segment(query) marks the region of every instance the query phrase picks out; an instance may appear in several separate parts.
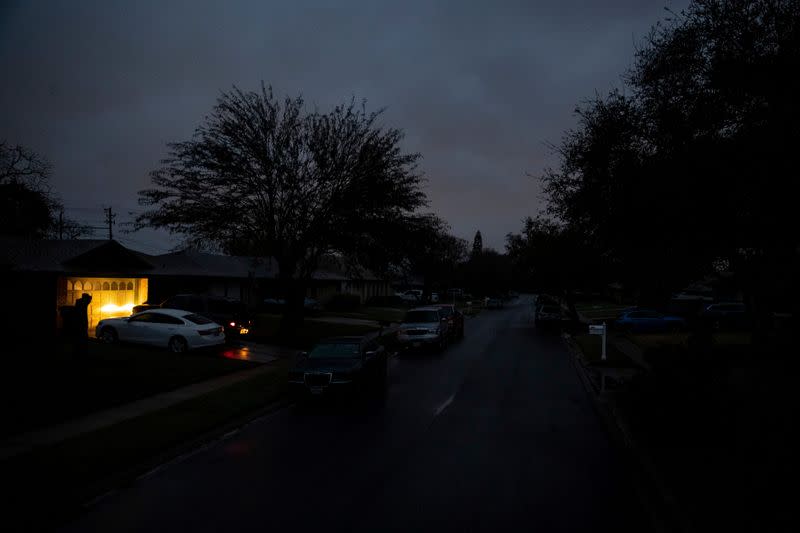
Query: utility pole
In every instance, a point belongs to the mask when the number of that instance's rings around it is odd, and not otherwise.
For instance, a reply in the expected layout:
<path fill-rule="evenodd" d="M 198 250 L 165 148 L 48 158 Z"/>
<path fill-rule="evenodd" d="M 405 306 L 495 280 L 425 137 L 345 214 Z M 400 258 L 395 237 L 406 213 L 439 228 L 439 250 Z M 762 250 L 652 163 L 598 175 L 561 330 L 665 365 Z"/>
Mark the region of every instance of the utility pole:
<path fill-rule="evenodd" d="M 106 222 L 108 225 L 108 239 L 111 240 L 113 239 L 113 232 L 112 228 L 117 214 L 113 214 L 111 205 L 107 208 L 103 208 L 106 215 Z"/>

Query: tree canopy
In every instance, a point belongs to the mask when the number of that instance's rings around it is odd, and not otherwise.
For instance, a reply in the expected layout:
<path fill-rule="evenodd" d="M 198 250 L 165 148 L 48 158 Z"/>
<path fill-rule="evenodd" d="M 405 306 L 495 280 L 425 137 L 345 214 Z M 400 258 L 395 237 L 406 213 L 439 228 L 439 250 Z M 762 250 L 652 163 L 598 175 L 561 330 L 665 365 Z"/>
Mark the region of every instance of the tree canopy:
<path fill-rule="evenodd" d="M 371 112 L 352 101 L 325 112 L 307 108 L 302 97 L 278 99 L 263 83 L 259 91 L 243 91 L 237 88 L 221 95 L 211 113 L 188 141 L 169 143 L 169 155 L 151 175 L 153 187 L 140 192 L 140 201 L 151 208 L 138 218 L 139 227 L 146 225 L 166 228 L 197 243 L 227 251 L 276 258 L 283 278 L 303 279 L 311 274 L 323 254 L 334 252 L 358 255 L 381 238 L 382 229 L 396 226 L 426 202 L 416 165 L 420 154 L 403 152 L 400 145 L 403 135 L 400 129 L 379 126 L 381 111 Z"/>
<path fill-rule="evenodd" d="M 588 100 L 577 109 L 578 123 L 555 148 L 561 162 L 542 176 L 549 215 L 572 230 L 604 256 L 614 273 L 634 284 L 662 293 L 689 279 L 709 272 L 720 258 L 740 267 L 754 256 L 759 258 L 761 272 L 777 272 L 791 265 L 798 246 L 793 209 L 797 171 L 793 147 L 800 139 L 796 68 L 800 61 L 800 3 L 788 0 L 694 0 L 687 9 L 656 25 L 638 50 L 633 66 L 626 76 L 627 88 Z"/>
<path fill-rule="evenodd" d="M 26 147 L 2 141 L 0 145 L 0 234 L 11 236 L 34 238 L 76 238 L 88 232 L 88 228 L 70 219 L 63 217 L 63 205 L 50 189 L 49 180 L 52 165 L 43 157 Z"/>

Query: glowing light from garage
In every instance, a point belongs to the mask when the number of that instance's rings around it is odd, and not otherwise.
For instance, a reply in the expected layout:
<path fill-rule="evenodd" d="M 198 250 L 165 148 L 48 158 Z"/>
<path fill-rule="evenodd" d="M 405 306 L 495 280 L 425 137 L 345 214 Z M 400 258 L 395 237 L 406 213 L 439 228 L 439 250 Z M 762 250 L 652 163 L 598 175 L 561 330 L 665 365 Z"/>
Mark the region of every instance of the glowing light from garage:
<path fill-rule="evenodd" d="M 131 314 L 134 306 L 133 302 L 119 306 L 114 304 L 106 304 L 100 308 L 100 312 L 104 314 L 119 314 L 124 313 Z"/>

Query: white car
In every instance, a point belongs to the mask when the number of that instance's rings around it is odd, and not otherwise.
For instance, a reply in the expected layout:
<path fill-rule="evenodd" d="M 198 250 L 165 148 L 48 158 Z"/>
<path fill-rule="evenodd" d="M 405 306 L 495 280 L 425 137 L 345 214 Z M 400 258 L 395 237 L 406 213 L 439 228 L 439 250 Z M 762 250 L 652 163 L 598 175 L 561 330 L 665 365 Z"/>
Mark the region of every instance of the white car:
<path fill-rule="evenodd" d="M 224 328 L 205 317 L 187 311 L 171 309 L 150 309 L 125 318 L 113 318 L 101 320 L 96 327 L 96 337 L 107 343 L 121 341 L 165 347 L 174 352 L 181 353 L 193 349 L 219 345 L 225 342 Z"/>

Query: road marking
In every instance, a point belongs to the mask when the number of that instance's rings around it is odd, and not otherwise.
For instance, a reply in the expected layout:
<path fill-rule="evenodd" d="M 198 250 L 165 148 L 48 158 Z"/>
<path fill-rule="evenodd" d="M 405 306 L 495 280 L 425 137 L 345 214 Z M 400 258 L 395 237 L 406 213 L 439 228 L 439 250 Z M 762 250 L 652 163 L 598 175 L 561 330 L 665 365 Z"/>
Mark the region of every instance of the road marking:
<path fill-rule="evenodd" d="M 438 407 L 437 408 L 434 413 L 434 417 L 436 417 L 440 415 L 453 401 L 454 400 L 455 394 L 453 394 L 443 403 Z"/>

